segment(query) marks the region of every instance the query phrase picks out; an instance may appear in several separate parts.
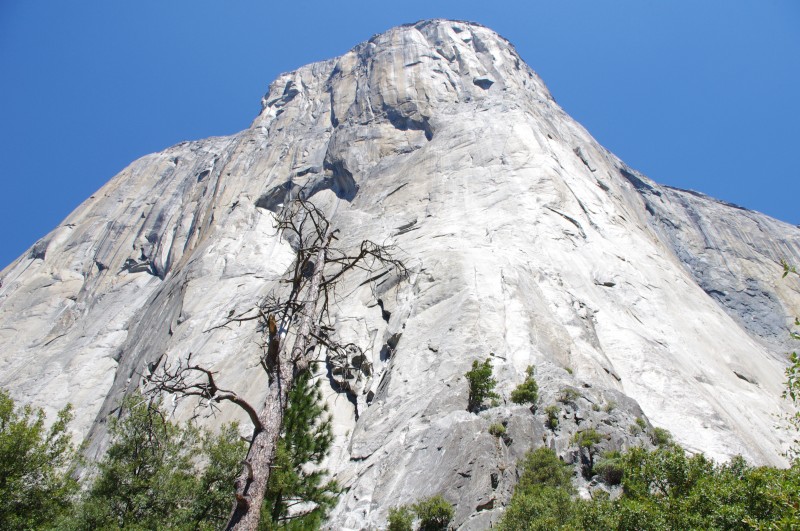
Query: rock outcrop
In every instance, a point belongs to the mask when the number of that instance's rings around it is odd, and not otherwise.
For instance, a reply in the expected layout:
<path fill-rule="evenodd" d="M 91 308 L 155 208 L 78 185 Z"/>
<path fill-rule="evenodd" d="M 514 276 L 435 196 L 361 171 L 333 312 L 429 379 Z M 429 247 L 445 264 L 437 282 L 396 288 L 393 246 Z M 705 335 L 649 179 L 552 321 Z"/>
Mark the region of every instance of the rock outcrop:
<path fill-rule="evenodd" d="M 390 507 L 439 493 L 457 505 L 456 523 L 464 529 L 482 529 L 498 518 L 515 482 L 515 462 L 530 447 L 548 444 L 574 463 L 588 458 L 571 441 L 575 432 L 593 427 L 604 436 L 602 448 L 620 448 L 646 440 L 652 425 L 669 429 L 682 445 L 721 459 L 738 453 L 757 463 L 780 464 L 788 437 L 773 427 L 786 406 L 780 399 L 789 325 L 800 309 L 800 287 L 795 279 L 781 280 L 780 258 L 800 263 L 800 229 L 704 195 L 657 185 L 605 150 L 557 105 L 544 85 L 504 38 L 477 24 L 437 20 L 394 28 L 340 57 L 303 67 L 274 80 L 251 127 L 234 136 L 182 143 L 132 163 L 0 275 L 0 383 L 17 399 L 45 407 L 51 415 L 69 401 L 76 405 L 75 435 L 87 438 L 94 455 L 106 444 L 105 421 L 124 393 L 161 360 L 188 356 L 218 371 L 220 384 L 258 401 L 266 380 L 257 363 L 259 334 L 254 323 L 215 329 L 228 313 L 254 306 L 282 276 L 292 257 L 290 246 L 275 235 L 273 209 L 294 194 L 303 194 L 323 209 L 340 231 L 340 246 L 355 247 L 364 239 L 394 245 L 412 273 L 405 283 L 388 275 L 366 286 L 348 285 L 336 305 L 337 334 L 366 350 L 365 370 L 353 375 L 331 369 L 328 396 L 335 416 L 336 446 L 326 465 L 346 489 L 330 520 L 333 529 L 381 528 Z M 465 374 L 474 360 L 492 359 L 502 403 L 479 414 L 468 413 Z M 507 399 L 533 364 L 542 394 L 536 413 Z M 544 407 L 558 405 L 559 428 L 548 428 Z M 507 426 L 504 439 L 489 434 L 487 428 L 498 421 Z M 225 410 L 210 423 L 233 419 L 238 412 Z M 192 412 L 183 404 L 175 414 L 185 418 Z"/>

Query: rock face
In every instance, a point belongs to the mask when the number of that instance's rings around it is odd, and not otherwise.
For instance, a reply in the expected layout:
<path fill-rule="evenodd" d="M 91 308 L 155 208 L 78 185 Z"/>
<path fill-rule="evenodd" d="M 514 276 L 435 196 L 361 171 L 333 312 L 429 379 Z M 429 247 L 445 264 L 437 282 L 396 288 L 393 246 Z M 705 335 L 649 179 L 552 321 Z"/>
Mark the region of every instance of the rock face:
<path fill-rule="evenodd" d="M 390 507 L 439 493 L 457 505 L 456 525 L 479 530 L 498 518 L 515 482 L 515 462 L 527 449 L 546 443 L 574 463 L 591 458 L 570 442 L 574 433 L 592 427 L 605 436 L 601 449 L 620 448 L 646 440 L 650 424 L 669 429 L 683 446 L 721 459 L 738 453 L 757 463 L 779 464 L 788 436 L 773 428 L 785 405 L 780 398 L 790 322 L 800 311 L 798 281 L 781 278 L 780 258 L 800 264 L 800 229 L 696 193 L 656 185 L 605 150 L 557 105 L 541 81 L 502 37 L 477 24 L 436 20 L 395 28 L 358 46 L 340 58 L 305 66 L 274 81 L 252 126 L 235 136 L 183 143 L 134 162 L 77 209 L 63 223 L 2 272 L 0 292 L 0 382 L 16 399 L 45 407 L 51 415 L 69 401 L 76 405 L 75 435 L 89 438 L 91 454 L 105 446 L 105 421 L 124 392 L 160 360 L 188 356 L 218 371 L 220 383 L 258 402 L 266 380 L 257 364 L 259 335 L 254 324 L 214 329 L 228 313 L 252 307 L 278 282 L 293 257 L 289 245 L 276 236 L 272 210 L 292 193 L 304 193 L 327 214 L 341 233 L 340 246 L 354 248 L 364 239 L 394 245 L 412 273 L 405 283 L 389 276 L 362 287 L 359 279 L 343 289 L 335 311 L 338 335 L 363 347 L 372 369 L 348 378 L 329 370 L 337 443 L 327 465 L 347 489 L 330 519 L 332 529 L 381 528 Z M 502 403 L 479 414 L 467 413 L 466 370 L 490 357 Z M 507 401 L 529 365 L 535 365 L 541 396 L 537 412 Z M 547 428 L 544 408 L 558 406 L 559 429 Z M 488 426 L 499 421 L 507 426 L 505 439 L 489 435 Z M 226 409 L 209 423 L 240 417 Z M 183 404 L 175 414 L 184 418 L 192 412 Z"/>

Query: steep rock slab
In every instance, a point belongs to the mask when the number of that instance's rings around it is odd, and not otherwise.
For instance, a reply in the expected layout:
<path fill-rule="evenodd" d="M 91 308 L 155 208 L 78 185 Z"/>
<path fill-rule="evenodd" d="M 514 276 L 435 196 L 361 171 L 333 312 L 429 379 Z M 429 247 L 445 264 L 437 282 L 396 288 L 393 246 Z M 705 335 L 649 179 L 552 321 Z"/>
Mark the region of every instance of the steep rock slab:
<path fill-rule="evenodd" d="M 476 24 L 431 20 L 392 29 L 336 59 L 306 66 L 274 81 L 251 128 L 231 137 L 181 144 L 134 162 L 2 273 L 0 292 L 0 383 L 20 399 L 46 406 L 51 413 L 71 400 L 78 410 L 75 433 L 88 436 L 93 454 L 103 451 L 106 419 L 122 394 L 156 363 L 189 355 L 220 372 L 220 383 L 258 402 L 264 391 L 255 325 L 215 328 L 231 312 L 250 308 L 278 282 L 292 256 L 288 245 L 276 238 L 272 211 L 297 194 L 314 199 L 341 231 L 340 245 L 354 248 L 364 239 L 395 245 L 413 273 L 407 283 L 388 276 L 370 286 L 346 285 L 336 309 L 338 334 L 366 349 L 370 370 L 348 380 L 329 367 L 338 443 L 327 465 L 347 489 L 331 518 L 332 529 L 381 527 L 389 507 L 441 492 L 457 506 L 456 523 L 480 530 L 497 518 L 514 485 L 514 463 L 530 447 L 546 443 L 575 463 L 584 458 L 569 442 L 574 432 L 593 426 L 607 436 L 606 447 L 625 447 L 646 437 L 628 432 L 639 416 L 671 430 L 686 447 L 721 458 L 740 453 L 757 462 L 778 464 L 786 436 L 773 430 L 774 415 L 781 412 L 782 357 L 790 316 L 800 313 L 797 281 L 780 281 L 779 258 L 800 262 L 798 228 L 700 195 L 659 186 L 614 158 L 558 107 L 543 84 L 503 38 Z M 503 404 L 477 415 L 466 413 L 467 385 L 463 376 L 474 360 L 492 358 Z M 530 364 L 536 365 L 543 396 L 538 413 L 506 403 Z M 546 429 L 542 408 L 559 403 L 560 430 Z M 510 439 L 501 441 L 486 432 L 492 422 L 505 422 Z M 564 388 L 574 389 L 575 399 L 560 403 Z M 214 423 L 237 416 L 226 409 Z M 175 414 L 184 418 L 192 413 L 183 405 Z"/>

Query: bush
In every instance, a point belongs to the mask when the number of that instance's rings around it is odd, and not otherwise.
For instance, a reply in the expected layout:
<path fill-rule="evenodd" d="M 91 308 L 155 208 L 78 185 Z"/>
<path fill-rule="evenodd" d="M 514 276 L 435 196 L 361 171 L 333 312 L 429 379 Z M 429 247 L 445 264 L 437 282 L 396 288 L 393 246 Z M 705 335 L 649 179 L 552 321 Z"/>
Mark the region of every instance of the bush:
<path fill-rule="evenodd" d="M 673 440 L 671 433 L 667 429 L 655 427 L 650 434 L 651 442 L 655 445 L 660 447 L 667 446 L 672 444 Z"/>
<path fill-rule="evenodd" d="M 495 423 L 490 426 L 488 430 L 490 434 L 496 437 L 503 437 L 506 433 L 506 427 L 501 423 Z"/>
<path fill-rule="evenodd" d="M 587 448 L 591 450 L 595 445 L 601 442 L 602 437 L 594 428 L 588 428 L 590 429 L 579 431 L 573 436 L 572 441 L 582 448 Z"/>
<path fill-rule="evenodd" d="M 578 390 L 570 387 L 566 387 L 561 390 L 558 401 L 565 404 L 574 404 L 577 398 L 581 396 Z"/>
<path fill-rule="evenodd" d="M 535 371 L 534 366 L 529 366 L 526 370 L 526 377 L 522 384 L 512 391 L 510 398 L 513 403 L 520 404 L 531 404 L 535 413 L 536 403 L 538 399 L 538 385 L 533 376 Z"/>
<path fill-rule="evenodd" d="M 548 481 L 549 473 L 558 474 L 553 461 L 555 453 L 548 457 L 545 451 L 537 450 L 539 465 L 524 470 L 499 527 L 504 530 L 587 529 L 627 530 L 632 529 L 795 529 L 800 518 L 800 467 L 781 469 L 748 466 L 742 458 L 733 458 L 729 464 L 718 465 L 701 455 L 688 457 L 680 447 L 671 445 L 651 451 L 638 447 L 621 454 L 615 452 L 606 455 L 594 468 L 616 476 L 622 471 L 622 495 L 613 501 L 607 496 L 596 496 L 591 500 L 573 499 L 571 485 L 558 481 Z"/>
<path fill-rule="evenodd" d="M 414 518 L 413 512 L 406 506 L 402 506 L 398 507 L 393 507 L 389 509 L 388 518 L 388 524 L 387 531 L 412 531 L 413 527 L 412 526 Z"/>
<path fill-rule="evenodd" d="M 574 511 L 571 496 L 574 491 L 571 480 L 571 469 L 559 459 L 555 452 L 544 446 L 527 453 L 518 464 L 520 479 L 510 503 L 499 526 L 501 530 L 515 531 L 519 529 L 547 530 L 560 528 L 570 522 Z"/>
<path fill-rule="evenodd" d="M 420 521 L 419 527 L 419 531 L 435 531 L 446 530 L 454 514 L 454 507 L 440 495 L 436 495 L 432 497 L 414 504 L 412 507 Z"/>
<path fill-rule="evenodd" d="M 547 416 L 546 425 L 552 430 L 557 429 L 559 421 L 560 409 L 557 405 L 553 404 L 544 409 Z"/>
<path fill-rule="evenodd" d="M 472 370 L 468 371 L 465 375 L 468 381 L 469 386 L 468 405 L 467 410 L 471 412 L 476 413 L 483 409 L 485 400 L 498 399 L 499 395 L 493 391 L 497 383 L 492 376 L 492 370 L 491 361 L 488 357 L 483 363 L 479 363 L 477 360 L 473 361 Z"/>
<path fill-rule="evenodd" d="M 498 527 L 502 531 L 516 531 L 520 530 L 549 531 L 559 529 L 575 529 L 568 525 L 573 518 L 575 504 L 567 491 L 551 487 L 539 487 L 528 491 L 515 493 Z"/>
<path fill-rule="evenodd" d="M 609 485 L 620 485 L 624 474 L 624 466 L 619 452 L 615 451 L 605 454 L 593 467 L 593 472 L 601 477 L 604 482 Z"/>
<path fill-rule="evenodd" d="M 565 489 L 572 493 L 571 469 L 560 460 L 554 451 L 546 447 L 541 447 L 529 452 L 518 464 L 520 475 L 520 480 L 517 488 L 527 489 L 536 486 L 549 486 L 561 489 Z"/>

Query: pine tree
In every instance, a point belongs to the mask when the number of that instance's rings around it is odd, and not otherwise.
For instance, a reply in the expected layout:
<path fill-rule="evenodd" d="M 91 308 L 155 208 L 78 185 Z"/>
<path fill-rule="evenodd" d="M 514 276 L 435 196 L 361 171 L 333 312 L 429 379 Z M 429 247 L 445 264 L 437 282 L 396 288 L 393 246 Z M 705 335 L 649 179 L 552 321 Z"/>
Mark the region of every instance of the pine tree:
<path fill-rule="evenodd" d="M 535 413 L 536 407 L 536 403 L 538 399 L 538 385 L 534 377 L 535 371 L 534 366 L 528 366 L 526 370 L 526 376 L 525 381 L 512 391 L 510 398 L 513 403 L 522 404 L 530 403 L 532 407 L 532 409 Z"/>
<path fill-rule="evenodd" d="M 467 410 L 471 412 L 476 413 L 483 409 L 487 400 L 494 401 L 500 398 L 494 390 L 498 381 L 492 377 L 492 371 L 491 359 L 487 358 L 483 363 L 479 363 L 477 360 L 473 361 L 472 369 L 465 374 L 469 386 L 468 403 Z"/>
<path fill-rule="evenodd" d="M 281 436 L 278 442 L 275 463 L 268 485 L 262 512 L 260 530 L 267 530 L 279 528 L 298 529 L 317 529 L 322 522 L 328 510 L 336 503 L 340 490 L 335 481 L 324 481 L 328 471 L 317 468 L 329 451 L 333 438 L 330 417 L 327 412 L 327 406 L 322 404 L 322 395 L 319 388 L 319 382 L 313 383 L 310 371 L 306 371 L 299 375 L 290 393 Z M 314 470 L 309 472 L 309 464 Z"/>

